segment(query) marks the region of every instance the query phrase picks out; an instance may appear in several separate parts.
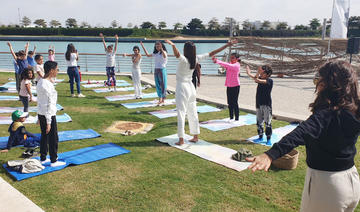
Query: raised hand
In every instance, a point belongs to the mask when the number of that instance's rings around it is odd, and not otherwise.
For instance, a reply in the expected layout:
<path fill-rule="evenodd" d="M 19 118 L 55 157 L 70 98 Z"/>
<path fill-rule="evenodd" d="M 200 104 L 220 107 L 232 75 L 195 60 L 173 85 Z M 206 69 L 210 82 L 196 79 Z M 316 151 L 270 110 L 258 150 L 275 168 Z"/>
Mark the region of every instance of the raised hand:
<path fill-rule="evenodd" d="M 7 42 L 7 44 L 9 47 L 13 47 L 12 46 L 10 42 Z"/>
<path fill-rule="evenodd" d="M 117 40 L 119 39 L 117 33 L 115 36 L 116 41 Z"/>
<path fill-rule="evenodd" d="M 169 40 L 166 40 L 164 41 L 170 45 L 174 45 L 174 43 L 173 42 Z"/>
<path fill-rule="evenodd" d="M 99 36 L 103 38 L 104 37 L 103 33 L 99 33 Z"/>

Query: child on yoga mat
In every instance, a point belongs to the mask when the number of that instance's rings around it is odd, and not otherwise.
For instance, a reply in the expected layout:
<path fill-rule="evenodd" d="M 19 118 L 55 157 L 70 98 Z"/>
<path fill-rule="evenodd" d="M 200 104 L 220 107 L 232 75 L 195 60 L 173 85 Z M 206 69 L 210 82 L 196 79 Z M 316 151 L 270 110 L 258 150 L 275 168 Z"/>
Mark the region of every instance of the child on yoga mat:
<path fill-rule="evenodd" d="M 10 125 L 8 129 L 9 135 L 8 141 L 6 149 L 1 150 L 0 152 L 8 152 L 12 147 L 20 145 L 24 145 L 26 147 L 36 147 L 40 145 L 40 138 L 32 133 L 28 132 L 23 124 L 29 114 L 27 112 L 23 112 L 19 110 L 17 110 L 12 113 L 12 121 L 13 121 Z"/>
<path fill-rule="evenodd" d="M 307 168 L 301 203 L 300 211 L 354 211 L 360 199 L 360 182 L 358 172 L 353 159 L 356 155 L 356 145 L 360 131 L 360 104 L 359 87 L 357 73 L 349 63 L 344 61 L 329 61 L 318 69 L 319 77 L 316 87 L 316 96 L 314 102 L 309 105 L 311 109 L 312 115 L 295 129 L 272 146 L 272 148 L 258 156 L 246 159 L 252 163 L 249 167 L 252 171 L 263 170 L 267 171 L 273 161 L 288 153 L 300 145 L 304 145 L 306 149 L 306 158 Z"/>
<path fill-rule="evenodd" d="M 227 88 L 227 92 L 226 90 L 227 96 L 228 108 L 229 110 L 230 122 L 234 121 L 234 115 L 235 117 L 235 121 L 239 121 L 239 111 L 238 100 L 240 88 L 240 82 L 239 78 L 240 68 L 240 61 L 241 63 L 240 55 L 237 53 L 232 53 L 230 56 L 230 63 L 224 62 L 213 57 L 213 62 L 218 64 L 226 69 L 226 76 L 225 85 Z"/>
<path fill-rule="evenodd" d="M 141 70 L 140 65 L 142 57 L 140 53 L 140 50 L 138 46 L 134 46 L 133 49 L 134 54 L 124 54 L 124 58 L 126 56 L 131 56 L 133 65 L 132 66 L 132 77 L 134 85 L 135 95 L 136 99 L 142 99 L 141 80 Z"/>
<path fill-rule="evenodd" d="M 116 92 L 116 86 L 115 67 L 115 63 L 116 65 L 115 59 L 118 43 L 118 35 L 115 35 L 116 42 L 115 43 L 115 47 L 113 50 L 113 45 L 111 45 L 107 46 L 105 40 L 104 35 L 101 33 L 99 34 L 102 39 L 102 42 L 105 50 L 106 56 L 106 67 L 107 83 L 106 83 L 110 90 L 113 85 L 114 92 L 115 90 Z M 111 80 L 112 78 L 112 84 L 111 82 L 110 78 Z"/>
<path fill-rule="evenodd" d="M 31 88 L 32 82 L 31 82 L 34 78 L 34 73 L 32 67 L 29 68 L 25 68 L 21 75 L 21 83 L 20 88 L 19 97 L 22 102 L 24 106 L 24 112 L 28 112 L 28 108 L 29 102 L 33 102 Z"/>
<path fill-rule="evenodd" d="M 272 73 L 272 68 L 266 65 L 259 67 L 256 75 L 251 74 L 251 71 L 248 65 L 246 68 L 246 71 L 248 76 L 252 78 L 258 85 L 256 95 L 256 105 L 257 127 L 258 134 L 261 141 L 263 137 L 264 130 L 263 126 L 265 121 L 265 128 L 266 126 L 265 133 L 267 138 L 267 142 L 269 143 L 271 138 L 272 132 L 272 127 L 271 123 L 272 119 L 272 104 L 271 93 L 273 85 L 273 81 L 270 77 Z"/>
<path fill-rule="evenodd" d="M 57 105 L 57 92 L 51 79 L 56 77 L 58 71 L 58 67 L 57 62 L 47 61 L 44 65 L 44 70 L 45 74 L 43 78 L 41 78 L 37 85 L 38 111 L 38 118 L 40 125 L 41 130 L 40 153 L 40 160 L 42 164 L 50 162 L 52 167 L 62 166 L 66 164 L 65 162 L 59 161 L 57 156 L 58 146 L 58 135 L 56 117 Z M 46 157 L 49 149 L 50 160 Z"/>
<path fill-rule="evenodd" d="M 154 77 L 156 86 L 156 90 L 159 98 L 158 105 L 159 106 L 164 106 L 165 104 L 164 102 L 166 97 L 167 87 L 167 73 L 166 66 L 168 59 L 167 51 L 165 46 L 162 42 L 158 41 L 155 44 L 153 53 L 151 54 L 148 53 L 143 43 L 141 41 L 140 43 L 147 57 L 154 57 L 155 59 L 155 66 Z"/>
<path fill-rule="evenodd" d="M 176 75 L 176 91 L 175 95 L 177 114 L 177 124 L 179 141 L 175 145 L 180 145 L 184 144 L 185 126 L 185 118 L 187 114 L 189 123 L 190 133 L 195 136 L 189 142 L 197 142 L 200 131 L 199 123 L 196 104 L 196 91 L 194 86 L 192 83 L 192 75 L 197 63 L 206 58 L 211 57 L 237 41 L 232 41 L 220 48 L 208 53 L 200 55 L 196 55 L 196 45 L 192 42 L 185 42 L 184 47 L 184 52 L 182 56 L 179 51 L 173 42 L 166 40 L 165 42 L 172 46 L 175 57 L 180 61 L 177 66 Z"/>

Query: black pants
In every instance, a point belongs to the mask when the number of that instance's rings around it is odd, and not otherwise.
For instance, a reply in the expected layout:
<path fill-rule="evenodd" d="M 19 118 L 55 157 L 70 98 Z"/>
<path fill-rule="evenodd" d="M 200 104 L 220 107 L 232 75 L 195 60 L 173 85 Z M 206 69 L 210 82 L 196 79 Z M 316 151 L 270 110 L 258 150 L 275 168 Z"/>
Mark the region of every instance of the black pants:
<path fill-rule="evenodd" d="M 38 117 L 40 124 L 41 131 L 40 152 L 40 158 L 42 161 L 46 160 L 46 157 L 49 149 L 50 160 L 53 163 L 57 161 L 58 141 L 58 136 L 57 127 L 56 116 L 52 116 L 51 119 L 51 128 L 50 132 L 46 135 L 46 128 L 47 126 L 46 117 L 42 115 L 38 115 Z"/>
<path fill-rule="evenodd" d="M 233 119 L 235 114 L 235 120 L 239 120 L 239 111 L 238 100 L 240 88 L 240 86 L 235 86 L 237 87 L 227 87 L 227 98 L 229 111 L 230 119 Z"/>
<path fill-rule="evenodd" d="M 19 97 L 22 102 L 24 106 L 24 108 L 23 112 L 28 112 L 29 102 L 29 98 L 26 96 L 19 96 Z"/>

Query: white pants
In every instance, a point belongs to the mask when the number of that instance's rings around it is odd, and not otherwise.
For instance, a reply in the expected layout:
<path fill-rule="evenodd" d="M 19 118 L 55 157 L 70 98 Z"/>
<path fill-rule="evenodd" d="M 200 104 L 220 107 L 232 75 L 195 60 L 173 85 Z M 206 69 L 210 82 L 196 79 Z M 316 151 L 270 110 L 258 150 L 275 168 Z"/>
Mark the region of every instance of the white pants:
<path fill-rule="evenodd" d="M 300 212 L 350 212 L 354 211 L 359 201 L 360 197 L 360 187 L 359 176 L 357 170 L 354 165 L 353 167 L 347 170 L 343 171 L 333 172 L 321 171 L 309 168 L 307 170 L 303 192 L 302 197 L 301 208 Z"/>
<path fill-rule="evenodd" d="M 142 96 L 141 83 L 141 69 L 134 69 L 133 67 L 132 72 L 132 78 L 134 86 L 135 96 L 136 97 L 140 97 Z"/>
<path fill-rule="evenodd" d="M 196 135 L 200 134 L 199 120 L 198 117 L 196 103 L 196 91 L 191 81 L 187 82 L 177 82 L 175 95 L 177 112 L 177 119 L 178 137 L 184 137 L 185 131 L 185 117 L 187 114 L 188 122 L 189 122 L 190 134 Z"/>

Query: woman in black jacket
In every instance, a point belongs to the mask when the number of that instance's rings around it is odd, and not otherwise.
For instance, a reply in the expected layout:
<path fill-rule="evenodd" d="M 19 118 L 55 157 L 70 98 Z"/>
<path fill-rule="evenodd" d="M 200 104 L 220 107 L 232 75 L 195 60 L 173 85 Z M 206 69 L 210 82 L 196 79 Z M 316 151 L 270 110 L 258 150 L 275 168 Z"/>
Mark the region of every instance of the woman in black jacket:
<path fill-rule="evenodd" d="M 319 70 L 319 79 L 316 85 L 316 92 L 317 96 L 314 102 L 310 106 L 312 114 L 307 120 L 303 122 L 293 131 L 284 137 L 269 150 L 262 154 L 251 158 L 246 159 L 252 163 L 249 167 L 252 171 L 261 170 L 268 170 L 272 161 L 288 153 L 294 148 L 300 145 L 305 145 L 306 149 L 306 160 L 308 167 L 302 196 L 301 211 L 354 211 L 360 199 L 360 184 L 358 172 L 354 164 L 354 158 L 356 154 L 356 149 L 355 145 L 360 132 L 360 105 L 357 75 L 349 63 L 342 61 L 331 61 L 323 65 Z"/>

